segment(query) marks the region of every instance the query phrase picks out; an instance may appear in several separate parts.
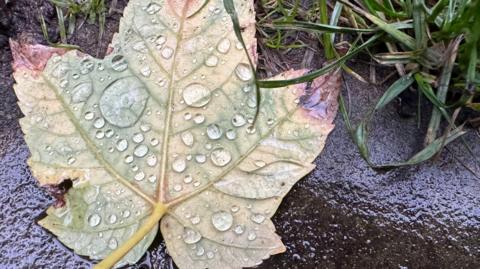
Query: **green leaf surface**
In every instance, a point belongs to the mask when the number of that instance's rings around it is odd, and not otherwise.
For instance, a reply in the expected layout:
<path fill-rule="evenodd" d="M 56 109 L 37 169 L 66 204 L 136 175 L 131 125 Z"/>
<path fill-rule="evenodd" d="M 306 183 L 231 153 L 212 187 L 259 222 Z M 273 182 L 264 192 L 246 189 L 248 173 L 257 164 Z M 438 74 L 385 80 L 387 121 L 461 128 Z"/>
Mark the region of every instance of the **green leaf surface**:
<path fill-rule="evenodd" d="M 337 110 L 336 101 L 340 86 L 340 72 L 328 72 L 309 83 L 273 89 L 260 89 L 261 99 L 258 106 L 253 69 L 247 56 L 256 61 L 255 16 L 252 1 L 235 1 L 235 7 L 242 33 L 245 49 L 236 37 L 230 18 L 221 0 L 199 1 L 130 0 L 111 46 L 111 52 L 103 59 L 96 59 L 76 51 L 67 51 L 36 45 L 23 45 L 13 42 L 15 89 L 24 117 L 19 120 L 32 156 L 28 160 L 32 172 L 41 185 L 56 185 L 69 178 L 74 182 L 59 204 L 50 208 L 40 224 L 57 236 L 59 240 L 78 254 L 99 260 L 98 269 L 136 263 L 148 248 L 160 227 L 170 255 L 180 268 L 238 268 L 258 265 L 269 256 L 286 250 L 270 219 L 291 187 L 314 168 L 313 161 L 322 150 Z M 309 70 L 287 71 L 272 79 L 287 80 L 305 75 Z M 252 121 L 258 108 L 258 117 Z"/>

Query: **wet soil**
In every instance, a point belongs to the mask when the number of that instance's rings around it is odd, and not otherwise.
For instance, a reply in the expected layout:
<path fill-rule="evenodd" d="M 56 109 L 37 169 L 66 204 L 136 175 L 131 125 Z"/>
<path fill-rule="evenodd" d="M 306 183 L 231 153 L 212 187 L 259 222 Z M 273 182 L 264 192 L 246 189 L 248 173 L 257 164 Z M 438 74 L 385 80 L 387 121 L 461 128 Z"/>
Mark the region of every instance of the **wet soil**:
<path fill-rule="evenodd" d="M 316 161 L 317 167 L 312 173 L 298 183 L 286 197 L 274 219 L 278 231 L 287 247 L 287 252 L 270 258 L 258 268 L 480 268 L 480 182 L 467 170 L 480 171 L 461 143 L 456 142 L 448 146 L 438 160 L 418 166 L 387 172 L 378 172 L 370 169 L 360 157 L 346 130 L 341 117 L 337 116 L 335 129 L 330 135 L 323 153 Z M 55 200 L 43 189 L 38 187 L 26 164 L 29 153 L 17 120 L 22 116 L 12 89 L 11 55 L 7 42 L 7 37 L 44 43 L 37 15 L 41 11 L 48 23 L 52 38 L 57 37 L 54 10 L 48 1 L 14 0 L 0 14 L 0 240 L 0 268 L 89 268 L 91 262 L 72 253 L 47 232 L 36 224 L 36 220 Z M 397 105 L 392 104 L 374 119 L 371 135 L 371 148 L 375 161 L 381 162 L 408 157 L 421 147 L 423 134 L 414 118 L 401 117 Z M 86 52 L 101 57 L 118 24 L 120 13 L 114 13 L 107 18 L 104 40 L 98 45 L 98 28 L 86 22 L 68 41 L 79 46 Z M 352 117 L 358 120 L 382 93 L 385 87 L 363 84 L 347 75 L 343 94 L 350 97 Z M 307 54 L 268 54 L 267 49 L 262 49 L 262 59 L 295 59 L 277 66 L 274 72 L 291 67 L 315 67 L 321 65 L 321 53 L 313 50 Z M 139 264 L 130 268 L 173 268 L 173 264 L 159 235 Z M 478 157 L 480 152 L 479 136 L 471 131 L 466 138 Z M 358 61 L 351 65 L 362 75 L 368 78 L 368 66 Z M 122 9 L 127 1 L 118 1 L 118 8 Z M 315 50 L 319 44 L 311 44 Z"/>

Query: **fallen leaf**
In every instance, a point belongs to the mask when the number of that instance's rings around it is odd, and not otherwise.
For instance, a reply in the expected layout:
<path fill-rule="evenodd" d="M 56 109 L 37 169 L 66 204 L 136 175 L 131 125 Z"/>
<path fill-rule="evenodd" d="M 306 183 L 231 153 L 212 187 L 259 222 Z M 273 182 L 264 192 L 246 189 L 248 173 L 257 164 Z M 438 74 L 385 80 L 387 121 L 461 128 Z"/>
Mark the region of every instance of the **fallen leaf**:
<path fill-rule="evenodd" d="M 49 208 L 40 224 L 57 236 L 61 242 L 79 254 L 98 260 L 105 259 L 98 266 L 102 268 L 135 263 L 141 258 L 157 233 L 159 221 L 169 253 L 180 268 L 237 268 L 255 266 L 271 255 L 286 251 L 270 220 L 284 197 L 295 183 L 315 167 L 312 163 L 323 147 L 337 110 L 336 100 L 340 83 L 339 72 L 333 72 L 312 82 L 278 89 L 260 89 L 262 97 L 257 120 L 252 124 L 256 109 L 255 83 L 245 50 L 236 39 L 231 22 L 221 0 L 204 1 L 156 0 L 131 0 L 125 10 L 119 32 L 111 43 L 112 52 L 102 60 L 73 51 L 51 57 L 34 57 L 58 51 L 38 45 L 12 45 L 15 62 L 15 91 L 25 117 L 19 120 L 32 156 L 28 161 L 33 174 L 42 185 L 58 184 L 67 179 L 73 179 L 73 185 L 64 196 L 62 206 Z M 256 48 L 253 0 L 236 2 L 247 51 L 256 60 Z M 271 79 L 287 79 L 303 75 L 308 70 L 296 70 L 281 74 Z"/>

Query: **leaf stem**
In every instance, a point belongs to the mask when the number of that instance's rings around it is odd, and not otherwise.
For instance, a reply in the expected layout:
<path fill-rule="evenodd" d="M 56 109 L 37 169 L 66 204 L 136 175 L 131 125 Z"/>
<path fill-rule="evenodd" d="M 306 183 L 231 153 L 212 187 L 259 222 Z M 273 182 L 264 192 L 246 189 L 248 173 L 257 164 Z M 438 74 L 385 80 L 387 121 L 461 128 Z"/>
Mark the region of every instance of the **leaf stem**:
<path fill-rule="evenodd" d="M 94 269 L 110 269 L 119 261 L 133 248 L 152 230 L 155 225 L 157 225 L 160 220 L 167 211 L 168 207 L 162 203 L 157 203 L 153 208 L 153 212 L 146 220 L 138 230 L 125 242 L 121 246 L 111 253 L 104 259 L 101 262 L 94 266 Z"/>

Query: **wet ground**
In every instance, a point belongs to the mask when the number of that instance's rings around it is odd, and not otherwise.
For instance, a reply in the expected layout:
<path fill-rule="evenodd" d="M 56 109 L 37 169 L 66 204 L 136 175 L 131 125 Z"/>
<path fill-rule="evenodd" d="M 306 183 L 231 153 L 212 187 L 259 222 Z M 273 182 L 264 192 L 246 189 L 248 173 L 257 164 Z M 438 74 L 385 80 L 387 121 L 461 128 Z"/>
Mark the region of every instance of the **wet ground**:
<path fill-rule="evenodd" d="M 288 195 L 274 218 L 277 229 L 287 247 L 287 252 L 269 259 L 259 268 L 480 268 L 480 182 L 468 169 L 480 172 L 460 141 L 449 145 L 437 161 L 389 172 L 377 172 L 369 168 L 360 157 L 345 128 L 339 115 L 336 120 L 336 128 L 331 134 L 322 155 L 317 159 L 316 170 L 298 183 Z M 91 263 L 62 246 L 56 239 L 36 224 L 36 220 L 53 201 L 46 191 L 38 187 L 29 172 L 25 162 L 29 154 L 17 121 L 21 117 L 12 88 L 13 83 L 10 66 L 11 56 L 6 40 L 10 37 L 44 42 L 36 14 L 41 11 L 49 24 L 55 25 L 55 15 L 48 1 L 15 0 L 10 3 L 6 13 L 0 15 L 0 124 L 0 268 L 89 268 Z M 377 162 L 405 158 L 418 150 L 422 143 L 423 132 L 418 128 L 415 119 L 400 117 L 397 106 L 393 103 L 374 119 L 371 135 L 371 148 Z M 104 41 L 98 50 L 96 26 L 85 24 L 69 41 L 80 46 L 88 53 L 100 56 L 116 28 L 120 14 L 113 14 L 107 21 Z M 379 96 L 385 88 L 363 84 L 350 77 L 345 77 L 345 85 L 349 90 L 353 118 L 358 119 Z M 162 238 L 159 236 L 136 268 L 173 268 L 172 262 L 165 249 Z M 465 137 L 478 157 L 480 150 L 479 136 L 472 131 Z M 366 65 L 354 63 L 355 69 L 368 78 Z M 58 36 L 52 26 L 50 37 Z M 119 9 L 125 5 L 125 1 L 119 1 Z"/>

